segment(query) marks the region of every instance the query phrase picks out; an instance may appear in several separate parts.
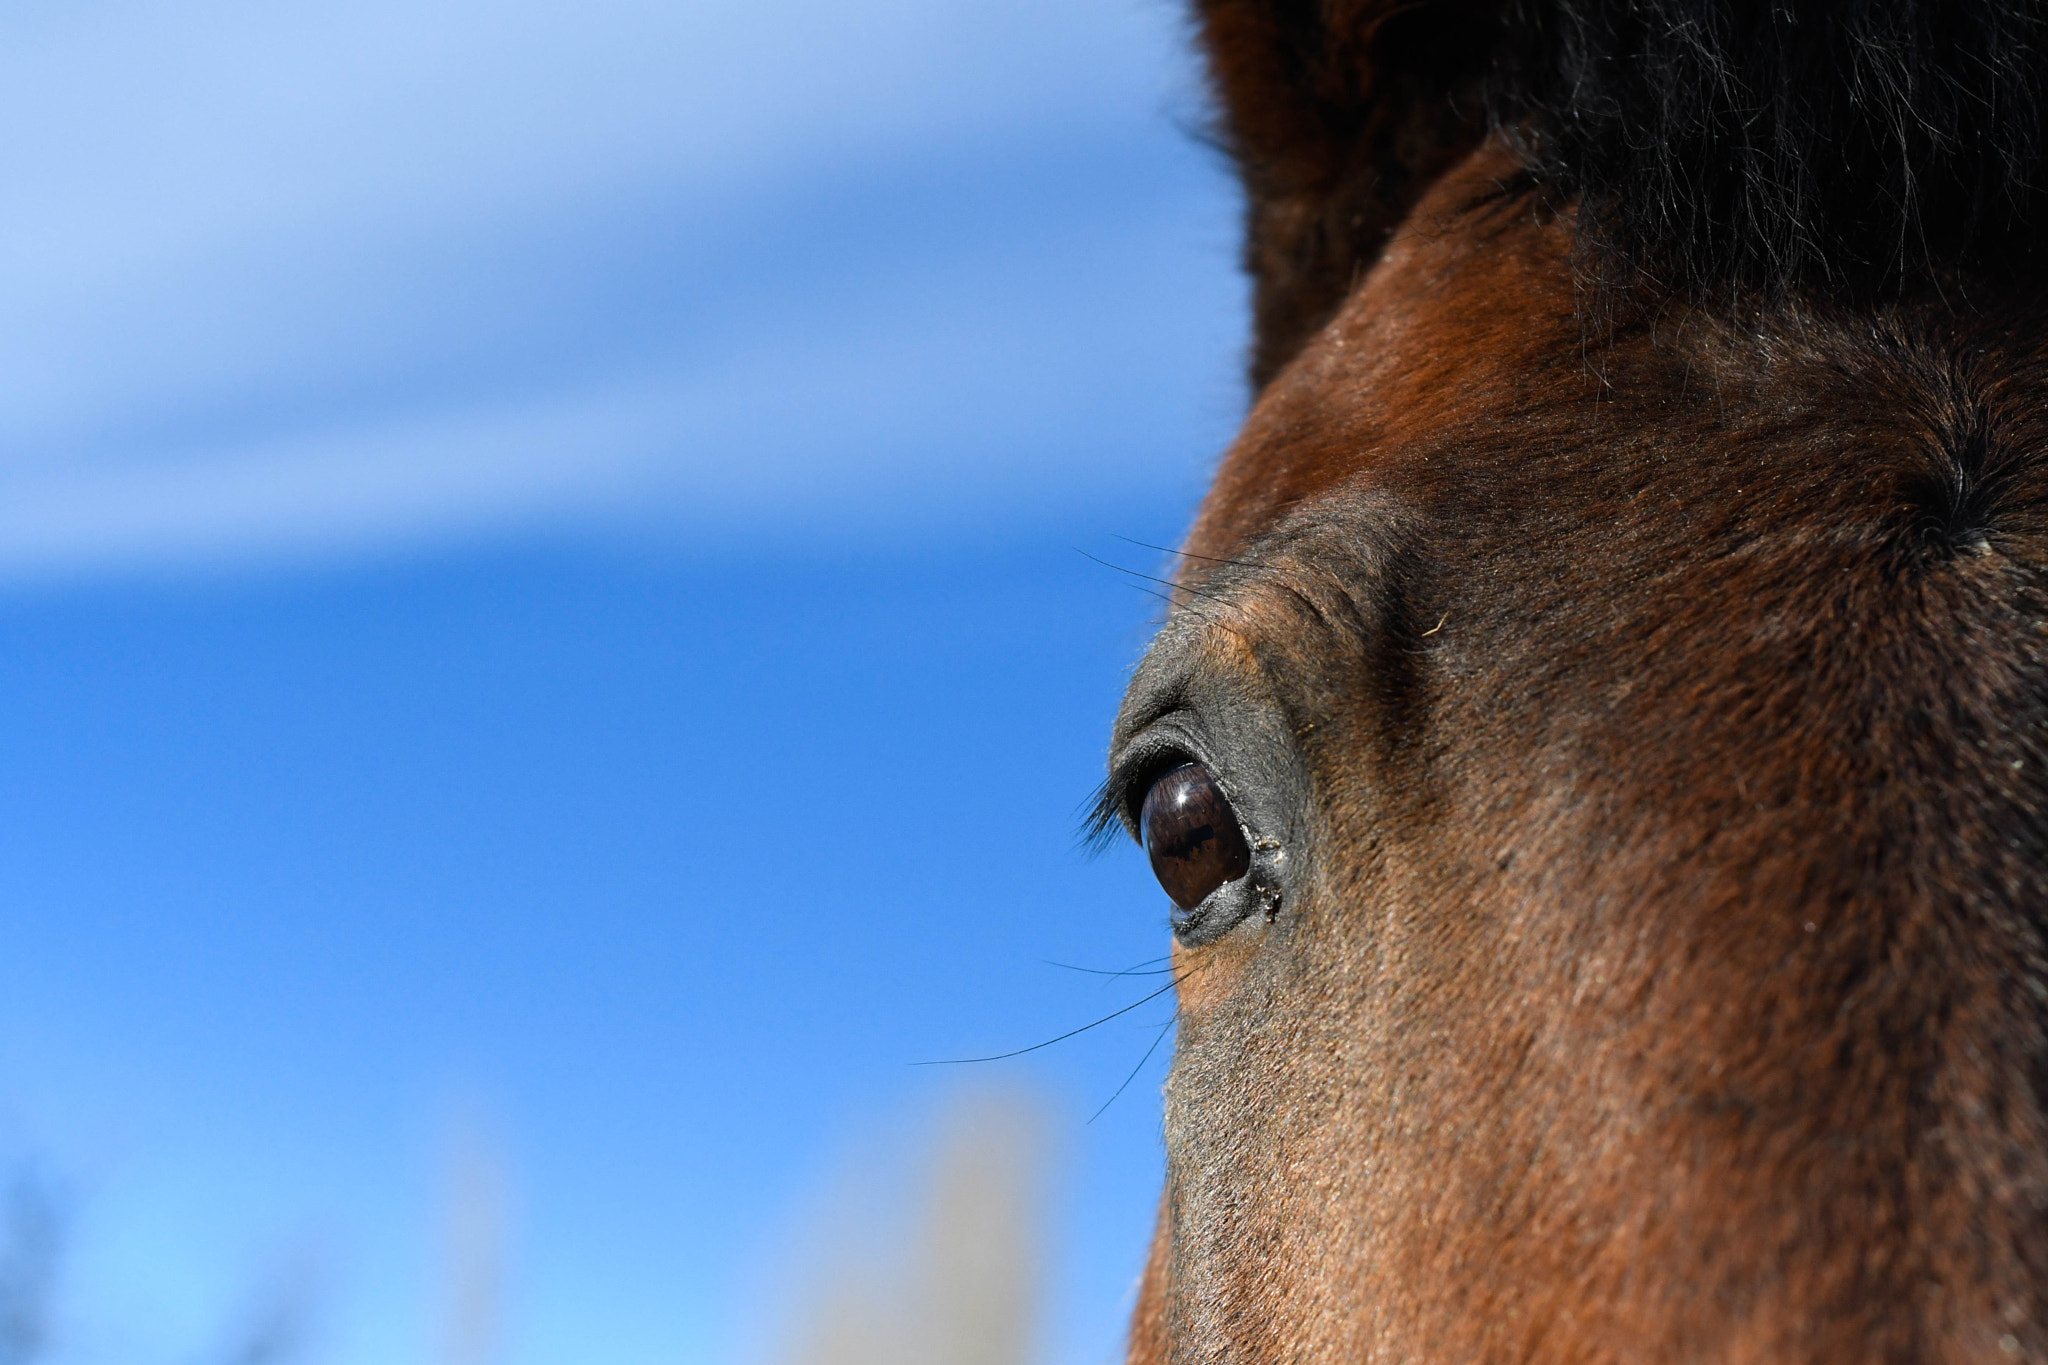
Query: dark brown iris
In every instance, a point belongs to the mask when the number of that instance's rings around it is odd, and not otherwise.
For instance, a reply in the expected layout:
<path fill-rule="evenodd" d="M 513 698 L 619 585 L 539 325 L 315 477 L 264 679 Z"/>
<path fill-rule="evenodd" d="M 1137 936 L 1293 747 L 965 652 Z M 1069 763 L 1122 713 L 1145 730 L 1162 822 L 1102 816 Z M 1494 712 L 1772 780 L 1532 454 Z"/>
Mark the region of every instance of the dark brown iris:
<path fill-rule="evenodd" d="M 1171 899 L 1184 910 L 1192 910 L 1223 884 L 1243 877 L 1250 868 L 1251 854 L 1232 807 L 1206 766 L 1191 761 L 1168 771 L 1155 782 L 1144 800 L 1141 817 L 1144 840 L 1156 877 Z"/>

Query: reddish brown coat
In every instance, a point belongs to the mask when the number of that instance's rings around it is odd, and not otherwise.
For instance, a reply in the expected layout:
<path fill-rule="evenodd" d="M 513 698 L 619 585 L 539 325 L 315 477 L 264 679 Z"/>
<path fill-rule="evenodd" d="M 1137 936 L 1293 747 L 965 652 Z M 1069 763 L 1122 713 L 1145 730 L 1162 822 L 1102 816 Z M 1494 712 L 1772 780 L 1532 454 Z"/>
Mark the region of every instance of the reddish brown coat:
<path fill-rule="evenodd" d="M 2048 467 L 2048 310 L 2038 298 L 1956 279 L 1883 311 L 1787 303 L 1745 312 L 1621 301 L 1595 329 L 1582 310 L 1571 216 L 1490 193 L 1514 168 L 1490 143 L 1426 183 L 1392 229 L 1321 320 L 1312 270 L 1268 272 L 1267 356 L 1276 365 L 1191 534 L 1179 620 L 1148 669 L 1180 669 L 1189 695 L 1245 699 L 1304 771 L 1291 899 L 1206 947 L 1182 949 L 1181 1032 L 1168 1098 L 1169 1188 L 1133 1331 L 1133 1362 L 1485 1361 L 1951 1361 L 2048 1357 Z M 1259 5 L 1212 3 L 1211 40 L 1240 131 L 1271 162 L 1300 132 L 1299 111 L 1256 111 Z M 1254 253 L 1321 209 L 1255 206 Z M 1311 146 L 1299 182 L 1340 183 Z M 1119 727 L 1125 747 L 1153 714 L 1138 708 Z"/>

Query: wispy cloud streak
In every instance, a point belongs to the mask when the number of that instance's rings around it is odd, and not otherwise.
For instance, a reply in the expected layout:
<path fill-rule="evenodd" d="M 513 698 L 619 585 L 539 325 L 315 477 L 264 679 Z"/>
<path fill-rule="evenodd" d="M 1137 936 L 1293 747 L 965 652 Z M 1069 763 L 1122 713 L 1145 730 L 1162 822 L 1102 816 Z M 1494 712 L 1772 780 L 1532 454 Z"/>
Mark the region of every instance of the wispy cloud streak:
<path fill-rule="evenodd" d="M 822 494 L 948 509 L 1060 486 L 1073 466 L 1132 482 L 1157 475 L 1162 449 L 1119 430 L 1185 433 L 1230 401 L 1204 351 L 1229 362 L 1223 192 L 1165 117 L 1176 98 L 1171 9 L 1088 3 L 653 3 L 483 5 L 479 0 L 293 6 L 90 2 L 16 8 L 0 26 L 0 576 L 319 553 L 660 511 L 686 530 L 740 518 L 768 528 L 809 517 Z M 1163 348 L 1172 371 L 1210 385 L 1160 388 L 1151 358 Z"/>

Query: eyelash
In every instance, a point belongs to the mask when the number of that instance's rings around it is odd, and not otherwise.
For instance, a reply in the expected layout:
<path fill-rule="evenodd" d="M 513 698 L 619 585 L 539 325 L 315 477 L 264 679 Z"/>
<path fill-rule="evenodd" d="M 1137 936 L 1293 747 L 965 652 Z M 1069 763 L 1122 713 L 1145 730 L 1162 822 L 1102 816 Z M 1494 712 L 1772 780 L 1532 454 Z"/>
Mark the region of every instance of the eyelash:
<path fill-rule="evenodd" d="M 1086 809 L 1081 834 L 1081 844 L 1091 853 L 1103 853 L 1115 842 L 1118 836 L 1126 833 L 1122 787 L 1114 776 L 1099 785 Z"/>

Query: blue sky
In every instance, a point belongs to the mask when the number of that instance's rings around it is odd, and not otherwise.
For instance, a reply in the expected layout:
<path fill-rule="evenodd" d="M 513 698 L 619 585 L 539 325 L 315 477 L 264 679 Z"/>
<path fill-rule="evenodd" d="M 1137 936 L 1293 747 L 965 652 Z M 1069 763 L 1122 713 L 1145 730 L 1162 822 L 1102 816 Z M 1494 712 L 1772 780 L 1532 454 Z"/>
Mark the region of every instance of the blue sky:
<path fill-rule="evenodd" d="M 652 514 L 669 534 L 843 522 L 850 499 L 869 517 L 1058 515 L 1169 482 L 1185 501 L 1189 467 L 1164 425 L 1227 418 L 1235 403 L 1231 226 L 1215 165 L 1175 125 L 1198 114 L 1177 11 L 1164 0 L 1014 4 L 903 0 L 870 6 L 633 0 L 579 6 L 368 0 L 349 6 L 34 4 L 11 9 L 0 67 L 7 215 L 0 227 L 0 363 L 0 565 L 26 575 L 71 565 L 314 554 Z"/>
<path fill-rule="evenodd" d="M 1164 902 L 1130 850 L 1089 862 L 1073 843 L 1117 694 L 1158 603 L 1088 554 L 1151 572 L 1183 525 L 1243 403 L 1234 203 L 1220 165 L 1185 132 L 1199 111 L 1181 17 L 1162 0 L 588 3 L 117 4 L 20 4 L 0 25 L 0 867 L 0 1156 L 48 1170 L 69 1211 L 53 1360 L 137 1364 L 218 1358 L 248 1315 L 283 1296 L 308 1303 L 307 1360 L 386 1365 L 435 1359 L 436 1221 L 452 1132 L 483 1131 L 512 1193 L 502 1359 L 518 1363 L 754 1360 L 795 1228 L 852 1149 L 909 1147 L 960 1076 L 910 1063 L 1035 1043 L 1144 993 L 1046 963 L 1123 968 L 1164 951 Z M 1045 1359 L 1110 1361 L 1157 1191 L 1159 1058 L 1091 1125 L 1168 1016 L 1162 1001 L 1061 1046 L 977 1074 L 1044 1095 L 1058 1136 Z"/>

